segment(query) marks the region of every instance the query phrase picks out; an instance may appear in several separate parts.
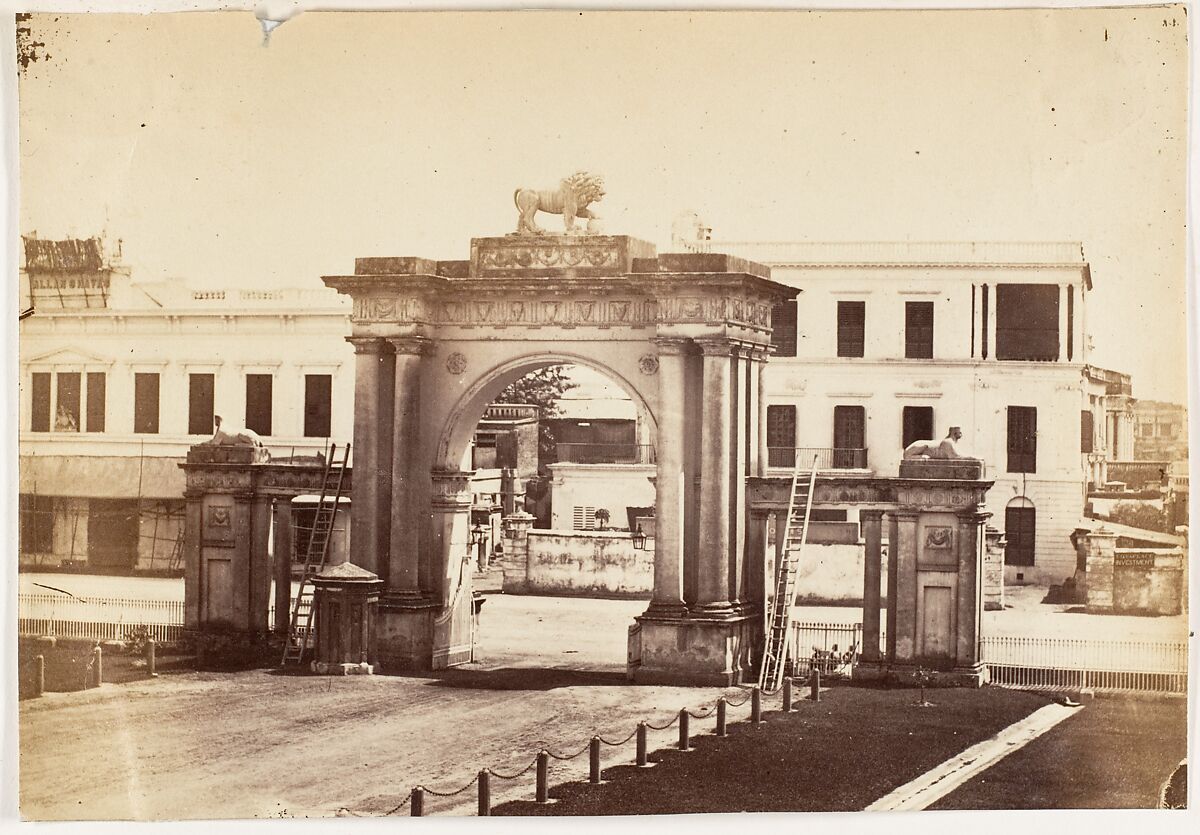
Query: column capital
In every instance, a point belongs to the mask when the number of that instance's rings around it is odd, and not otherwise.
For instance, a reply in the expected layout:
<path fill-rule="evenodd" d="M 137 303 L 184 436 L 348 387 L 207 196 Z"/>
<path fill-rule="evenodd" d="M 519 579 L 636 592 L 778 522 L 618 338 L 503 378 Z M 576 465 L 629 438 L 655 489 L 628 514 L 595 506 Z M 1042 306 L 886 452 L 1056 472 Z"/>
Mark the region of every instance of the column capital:
<path fill-rule="evenodd" d="M 738 345 L 735 341 L 723 336 L 711 336 L 707 337 L 698 337 L 693 340 L 700 348 L 705 356 L 729 356 L 737 352 Z"/>
<path fill-rule="evenodd" d="M 877 523 L 881 523 L 886 510 L 877 508 L 868 508 L 859 510 L 859 516 L 860 522 L 871 521 Z"/>
<path fill-rule="evenodd" d="M 656 346 L 658 355 L 681 355 L 687 352 L 688 345 L 692 341 L 686 337 L 670 336 L 656 336 L 651 340 Z"/>
<path fill-rule="evenodd" d="M 433 354 L 433 340 L 427 337 L 414 335 L 406 335 L 395 337 L 387 337 L 386 341 L 390 343 L 397 355 L 412 355 L 421 356 Z"/>
<path fill-rule="evenodd" d="M 355 347 L 355 354 L 383 354 L 389 351 L 389 340 L 382 337 L 348 336 L 344 338 Z"/>
<path fill-rule="evenodd" d="M 467 471 L 434 470 L 431 475 L 432 481 L 432 502 L 435 507 L 470 506 L 472 499 L 470 488 L 470 481 L 475 472 Z"/>

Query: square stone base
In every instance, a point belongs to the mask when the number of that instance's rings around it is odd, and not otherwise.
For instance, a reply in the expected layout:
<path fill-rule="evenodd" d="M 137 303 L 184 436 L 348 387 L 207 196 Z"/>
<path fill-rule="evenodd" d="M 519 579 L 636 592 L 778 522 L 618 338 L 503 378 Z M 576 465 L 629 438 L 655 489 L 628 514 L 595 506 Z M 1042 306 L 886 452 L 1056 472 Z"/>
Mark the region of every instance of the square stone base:
<path fill-rule="evenodd" d="M 313 661 L 310 667 L 312 672 L 319 675 L 374 675 L 374 666 L 365 662 L 359 663 L 341 663 Z"/>
<path fill-rule="evenodd" d="M 659 684 L 689 686 L 729 686 L 755 680 L 750 655 L 761 631 L 761 618 L 745 615 L 711 618 L 686 616 L 670 617 L 643 615 L 636 619 L 637 623 L 631 634 L 629 678 L 637 684 Z"/>
<path fill-rule="evenodd" d="M 434 621 L 439 608 L 431 601 L 418 598 L 407 600 L 390 599 L 386 597 L 381 600 L 377 611 L 375 635 L 376 656 L 380 670 L 387 673 L 414 672 L 424 672 L 433 669 Z"/>
<path fill-rule="evenodd" d="M 987 667 L 981 663 L 971 665 L 957 666 L 947 671 L 934 671 L 925 686 L 929 688 L 944 688 L 959 687 L 978 688 L 987 683 Z M 918 668 L 908 664 L 894 664 L 888 669 L 886 680 L 890 682 L 910 686 L 919 686 Z"/>

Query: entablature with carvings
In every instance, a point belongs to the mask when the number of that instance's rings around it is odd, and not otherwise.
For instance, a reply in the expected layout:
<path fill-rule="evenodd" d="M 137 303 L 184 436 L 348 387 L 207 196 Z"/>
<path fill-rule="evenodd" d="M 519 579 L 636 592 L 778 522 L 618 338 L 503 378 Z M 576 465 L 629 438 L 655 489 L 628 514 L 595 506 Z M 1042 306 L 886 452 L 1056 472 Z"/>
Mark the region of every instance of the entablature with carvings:
<path fill-rule="evenodd" d="M 956 512 L 976 511 L 984 506 L 987 492 L 994 482 L 974 480 L 921 479 L 865 477 L 827 477 L 818 475 L 814 488 L 813 505 L 839 505 L 850 504 L 874 506 L 889 510 L 917 509 Z M 787 511 L 791 487 L 791 477 L 752 477 L 747 480 L 747 503 L 751 508 Z"/>

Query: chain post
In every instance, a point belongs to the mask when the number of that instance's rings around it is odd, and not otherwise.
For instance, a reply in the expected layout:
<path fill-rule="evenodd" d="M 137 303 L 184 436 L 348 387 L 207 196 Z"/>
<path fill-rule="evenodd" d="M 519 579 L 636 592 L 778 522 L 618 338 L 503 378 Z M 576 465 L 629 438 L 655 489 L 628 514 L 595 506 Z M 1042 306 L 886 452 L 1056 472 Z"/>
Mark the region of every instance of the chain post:
<path fill-rule="evenodd" d="M 820 702 L 820 672 L 819 667 L 814 666 L 810 678 L 811 688 L 810 699 L 815 702 Z"/>
<path fill-rule="evenodd" d="M 45 660 L 44 655 L 37 655 L 36 660 L 35 697 L 41 697 L 45 691 Z"/>
<path fill-rule="evenodd" d="M 679 713 L 679 732 L 678 749 L 684 751 L 688 751 L 689 735 L 689 714 L 686 708 L 682 708 Z"/>
<path fill-rule="evenodd" d="M 146 647 L 146 652 L 147 670 L 150 677 L 157 677 L 156 666 L 156 642 L 154 638 L 150 637 L 147 642 Z"/>
<path fill-rule="evenodd" d="M 645 721 L 640 721 L 637 726 L 636 739 L 636 764 L 640 767 L 644 767 L 648 765 L 647 754 L 647 727 Z"/>
<path fill-rule="evenodd" d="M 786 713 L 791 712 L 793 703 L 792 686 L 793 688 L 792 679 L 789 675 L 783 682 L 782 707 L 782 711 Z"/>
<path fill-rule="evenodd" d="M 490 805 L 491 801 L 490 796 L 490 772 L 485 768 L 478 773 L 478 816 L 490 816 L 491 812 Z"/>
<path fill-rule="evenodd" d="M 756 685 L 751 688 L 751 720 L 753 724 L 757 725 L 762 723 L 761 689 Z"/>
<path fill-rule="evenodd" d="M 537 803 L 548 803 L 548 778 L 549 754 L 544 750 L 540 750 L 537 755 L 536 766 L 536 789 L 535 798 Z"/>
<path fill-rule="evenodd" d="M 589 749 L 589 782 L 594 785 L 601 784 L 600 750 L 601 742 L 599 736 L 593 736 L 590 742 Z"/>
<path fill-rule="evenodd" d="M 93 670 L 94 686 L 99 687 L 103 681 L 102 668 L 103 661 L 102 658 L 102 649 L 98 644 L 93 650 Z"/>
<path fill-rule="evenodd" d="M 725 697 L 720 697 L 717 702 L 716 713 L 716 732 L 717 736 L 722 737 L 727 736 L 726 718 L 727 704 Z"/>
<path fill-rule="evenodd" d="M 411 790 L 410 799 L 410 815 L 416 817 L 424 816 L 424 800 L 425 792 L 423 787 L 416 787 Z"/>

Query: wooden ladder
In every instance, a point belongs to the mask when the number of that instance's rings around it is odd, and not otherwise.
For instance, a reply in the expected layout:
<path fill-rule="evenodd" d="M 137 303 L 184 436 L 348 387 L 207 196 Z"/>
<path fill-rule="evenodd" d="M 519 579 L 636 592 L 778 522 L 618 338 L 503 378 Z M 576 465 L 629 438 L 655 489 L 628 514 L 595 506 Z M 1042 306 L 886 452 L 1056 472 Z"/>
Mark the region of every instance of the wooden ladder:
<path fill-rule="evenodd" d="M 798 462 L 793 472 L 789 501 L 785 539 L 776 573 L 775 593 L 773 599 L 760 674 L 759 687 L 766 692 L 774 692 L 782 686 L 786 666 L 791 650 L 791 637 L 796 580 L 802 552 L 806 542 L 817 468 L 816 454 L 806 474 Z"/>
<path fill-rule="evenodd" d="M 292 603 L 289 632 L 284 648 L 281 665 L 285 666 L 290 662 L 301 663 L 305 652 L 312 640 L 312 625 L 314 617 L 312 578 L 323 570 L 328 554 L 329 545 L 338 506 L 345 484 L 344 479 L 350 455 L 350 444 L 346 445 L 341 460 L 335 460 L 336 444 L 330 445 L 322 480 L 322 486 L 305 553 L 305 563 L 297 594 Z"/>

